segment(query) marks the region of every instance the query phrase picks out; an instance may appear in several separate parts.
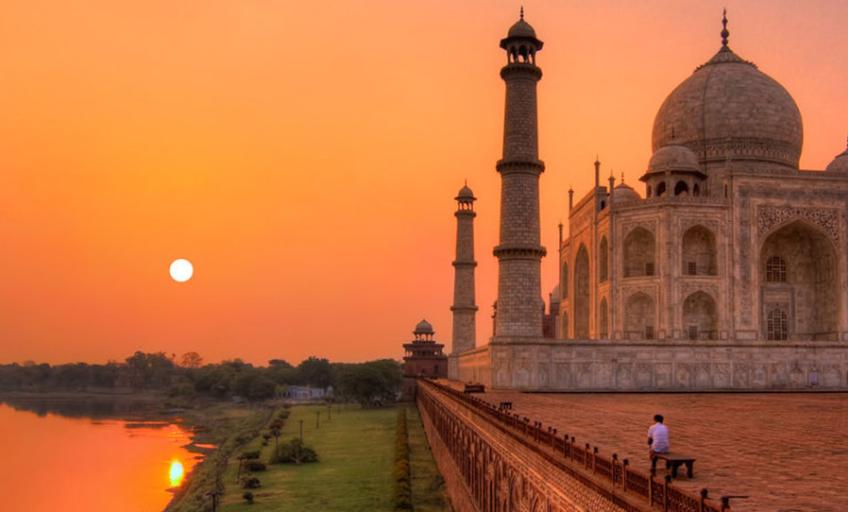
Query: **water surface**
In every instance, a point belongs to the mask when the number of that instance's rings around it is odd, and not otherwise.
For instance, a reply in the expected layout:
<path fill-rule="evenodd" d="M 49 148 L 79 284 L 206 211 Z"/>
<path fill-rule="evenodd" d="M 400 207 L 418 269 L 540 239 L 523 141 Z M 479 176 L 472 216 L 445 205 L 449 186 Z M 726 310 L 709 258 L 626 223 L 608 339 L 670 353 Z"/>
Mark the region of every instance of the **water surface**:
<path fill-rule="evenodd" d="M 170 500 L 175 486 L 181 483 L 183 472 L 188 472 L 197 461 L 196 455 L 182 447 L 190 442 L 189 433 L 172 420 L 151 422 L 139 419 L 137 412 L 129 415 L 125 405 L 93 404 L 89 401 L 75 404 L 67 401 L 57 403 L 32 401 L 11 404 L 0 402 L 0 452 L 2 456 L 0 467 L 0 510 L 11 512 L 97 511 L 146 512 L 162 510 Z"/>

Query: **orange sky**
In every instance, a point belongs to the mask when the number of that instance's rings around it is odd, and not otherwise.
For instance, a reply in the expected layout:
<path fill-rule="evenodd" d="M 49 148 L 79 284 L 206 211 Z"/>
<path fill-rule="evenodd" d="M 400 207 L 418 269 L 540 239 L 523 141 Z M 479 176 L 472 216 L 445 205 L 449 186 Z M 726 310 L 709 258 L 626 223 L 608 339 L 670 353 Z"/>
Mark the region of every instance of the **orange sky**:
<path fill-rule="evenodd" d="M 491 250 L 497 239 L 499 177 L 493 167 L 500 154 L 504 90 L 498 72 L 505 59 L 497 43 L 517 16 L 518 2 L 500 0 L 300 2 L 266 0 L 147 2 L 8 0 L 0 17 L 0 354 L 0 362 L 122 359 L 134 350 L 198 351 L 210 361 L 237 356 L 259 364 L 274 356 L 297 362 L 311 353 L 340 361 L 399 356 L 415 322 L 427 316 L 444 342 L 450 339 L 455 194 L 466 177 L 479 199 L 477 225 L 479 344 L 489 339 L 497 269 Z M 605 176 L 611 168 L 635 185 L 650 156 L 650 132 L 655 112 L 666 95 L 719 48 L 721 7 L 728 4 L 731 48 L 785 85 L 800 106 L 806 131 L 801 167 L 821 169 L 846 146 L 848 2 L 734 1 L 725 2 L 629 1 L 592 2 L 527 0 L 527 19 L 546 43 L 537 60 L 545 74 L 540 86 L 540 156 L 548 165 L 542 179 L 543 242 L 553 254 L 543 260 L 544 296 L 556 282 L 556 223 L 564 217 L 569 184 L 581 197 L 592 183 L 592 161 L 599 152 Z M 195 278 L 185 285 L 168 278 L 168 263 L 179 256 L 195 262 Z"/>

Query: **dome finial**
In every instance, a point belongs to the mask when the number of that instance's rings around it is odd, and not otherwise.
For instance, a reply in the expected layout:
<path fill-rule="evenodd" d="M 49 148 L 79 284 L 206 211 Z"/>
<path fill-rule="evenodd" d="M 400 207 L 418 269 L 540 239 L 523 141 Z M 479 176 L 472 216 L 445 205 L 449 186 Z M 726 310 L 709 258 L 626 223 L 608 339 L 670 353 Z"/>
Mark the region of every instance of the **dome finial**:
<path fill-rule="evenodd" d="M 722 21 L 723 29 L 721 33 L 722 39 L 722 44 L 723 48 L 728 48 L 728 43 L 729 31 L 727 30 L 727 26 L 728 20 L 726 15 L 728 11 L 724 7 Z"/>
<path fill-rule="evenodd" d="M 521 5 L 520 10 L 520 19 L 523 20 L 524 18 L 524 9 L 523 5 Z"/>
<path fill-rule="evenodd" d="M 621 172 L 621 181 L 623 185 L 625 183 L 625 179 L 624 174 L 625 173 Z"/>

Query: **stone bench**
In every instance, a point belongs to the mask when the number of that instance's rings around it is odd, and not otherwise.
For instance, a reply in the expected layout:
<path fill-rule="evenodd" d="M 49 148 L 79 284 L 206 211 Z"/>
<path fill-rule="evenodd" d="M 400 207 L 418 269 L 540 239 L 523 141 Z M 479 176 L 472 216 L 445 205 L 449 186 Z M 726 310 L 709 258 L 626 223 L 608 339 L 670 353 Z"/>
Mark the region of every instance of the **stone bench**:
<path fill-rule="evenodd" d="M 476 384 L 468 383 L 470 384 L 465 384 L 464 389 L 464 393 L 485 393 L 485 388 L 483 384 Z"/>
<path fill-rule="evenodd" d="M 666 453 L 654 453 L 651 462 L 651 469 L 652 473 L 656 472 L 657 461 L 661 459 L 665 461 L 666 469 L 671 471 L 672 478 L 677 478 L 678 469 L 681 465 L 685 465 L 688 478 L 693 478 L 694 474 L 694 466 L 695 458 L 686 455 Z"/>

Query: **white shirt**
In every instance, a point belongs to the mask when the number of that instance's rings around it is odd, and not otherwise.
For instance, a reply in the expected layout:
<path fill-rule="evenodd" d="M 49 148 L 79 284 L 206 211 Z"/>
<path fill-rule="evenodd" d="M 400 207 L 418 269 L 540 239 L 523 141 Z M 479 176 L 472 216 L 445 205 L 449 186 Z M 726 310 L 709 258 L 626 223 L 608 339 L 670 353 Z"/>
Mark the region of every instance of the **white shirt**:
<path fill-rule="evenodd" d="M 648 437 L 653 440 L 653 441 L 650 447 L 654 452 L 661 453 L 667 453 L 669 450 L 669 432 L 667 427 L 662 423 L 656 423 L 650 427 L 648 431 Z"/>

